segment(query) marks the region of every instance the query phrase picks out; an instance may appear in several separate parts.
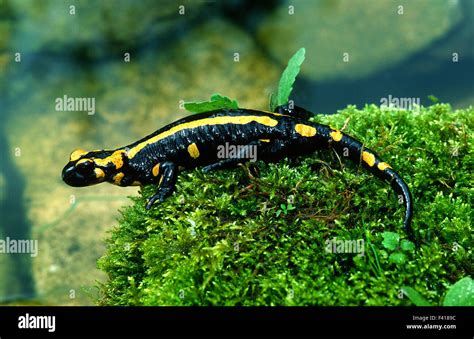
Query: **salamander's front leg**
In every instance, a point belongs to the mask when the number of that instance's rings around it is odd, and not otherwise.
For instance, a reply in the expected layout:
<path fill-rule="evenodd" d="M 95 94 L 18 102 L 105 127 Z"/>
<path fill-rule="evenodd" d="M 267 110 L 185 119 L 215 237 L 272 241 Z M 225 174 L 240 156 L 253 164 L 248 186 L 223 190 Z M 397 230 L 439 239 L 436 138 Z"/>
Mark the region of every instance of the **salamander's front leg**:
<path fill-rule="evenodd" d="M 174 163 L 167 161 L 159 165 L 159 173 L 160 173 L 158 185 L 158 189 L 155 195 L 150 198 L 146 206 L 146 209 L 150 209 L 151 207 L 156 201 L 161 202 L 173 193 L 175 189 L 176 180 L 178 172 L 176 165 Z"/>

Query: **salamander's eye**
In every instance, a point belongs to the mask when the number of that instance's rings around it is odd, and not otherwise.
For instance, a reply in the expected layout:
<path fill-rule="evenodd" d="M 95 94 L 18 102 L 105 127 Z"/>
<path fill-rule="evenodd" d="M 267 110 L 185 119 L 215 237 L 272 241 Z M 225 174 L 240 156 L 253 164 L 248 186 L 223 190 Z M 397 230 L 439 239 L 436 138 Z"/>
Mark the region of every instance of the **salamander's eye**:
<path fill-rule="evenodd" d="M 77 170 L 80 174 L 85 174 L 90 173 L 94 168 L 94 162 L 88 159 L 84 159 L 80 161 L 75 165 L 75 166 Z"/>

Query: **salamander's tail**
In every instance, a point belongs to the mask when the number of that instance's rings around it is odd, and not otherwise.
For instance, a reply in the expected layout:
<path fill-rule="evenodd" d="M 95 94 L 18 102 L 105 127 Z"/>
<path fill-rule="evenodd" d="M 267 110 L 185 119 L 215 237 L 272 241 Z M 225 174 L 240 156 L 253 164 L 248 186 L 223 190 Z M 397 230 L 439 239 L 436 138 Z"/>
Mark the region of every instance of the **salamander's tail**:
<path fill-rule="evenodd" d="M 416 242 L 413 230 L 411 224 L 413 213 L 413 205 L 411 193 L 407 185 L 398 173 L 391 168 L 392 167 L 378 157 L 376 153 L 365 147 L 357 140 L 337 130 L 333 130 L 326 126 L 323 126 L 329 128 L 326 131 L 332 148 L 343 157 L 349 157 L 352 161 L 361 163 L 363 167 L 379 178 L 390 183 L 397 195 L 399 203 L 404 205 L 405 209 L 404 225 L 406 232 L 411 240 Z M 318 127 L 322 129 L 323 124 Z"/>
<path fill-rule="evenodd" d="M 389 181 L 393 189 L 397 192 L 398 196 L 398 201 L 404 204 L 406 212 L 405 211 L 404 223 L 405 229 L 410 239 L 415 240 L 414 232 L 411 226 L 412 219 L 413 213 L 413 206 L 412 197 L 409 189 L 407 185 L 396 171 L 388 167 L 384 172 L 385 177 L 387 177 L 385 180 Z"/>
<path fill-rule="evenodd" d="M 381 160 L 376 153 L 369 149 L 364 147 L 362 143 L 348 135 L 345 134 L 340 131 L 332 129 L 328 126 L 315 123 L 309 123 L 313 128 L 309 127 L 304 124 L 299 123 L 294 127 L 299 136 L 314 137 L 317 145 L 325 145 L 329 140 L 329 144 L 342 158 L 348 158 L 357 163 L 361 163 L 363 167 L 379 178 L 390 183 L 397 195 L 399 203 L 404 205 L 405 209 L 404 226 L 408 237 L 416 243 L 416 239 L 411 225 L 413 213 L 413 204 L 411 194 L 407 185 L 398 173 L 392 169 L 390 165 Z M 291 115 L 303 120 L 309 120 L 314 114 L 298 106 L 290 106 L 290 104 L 276 107 L 276 112 Z"/>

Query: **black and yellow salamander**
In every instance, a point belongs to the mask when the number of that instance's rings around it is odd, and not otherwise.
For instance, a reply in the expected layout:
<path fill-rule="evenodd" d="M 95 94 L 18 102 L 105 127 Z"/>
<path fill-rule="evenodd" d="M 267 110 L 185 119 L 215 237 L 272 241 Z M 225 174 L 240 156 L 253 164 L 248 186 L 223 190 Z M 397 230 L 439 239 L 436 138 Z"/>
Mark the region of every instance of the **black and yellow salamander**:
<path fill-rule="evenodd" d="M 385 162 L 380 159 L 377 154 L 352 137 L 328 126 L 308 121 L 313 114 L 300 107 L 285 105 L 277 108 L 274 113 L 247 109 L 224 109 L 192 115 L 179 120 L 164 127 L 138 141 L 127 146 L 112 150 L 87 151 L 79 149 L 72 152 L 68 163 L 62 171 L 62 178 L 68 184 L 76 187 L 97 184 L 105 181 L 119 186 L 142 185 L 154 184 L 158 186 L 157 193 L 148 201 L 147 210 L 156 202 L 161 202 L 173 193 L 179 169 L 191 169 L 202 165 L 205 172 L 216 169 L 230 168 L 245 160 L 244 155 L 239 153 L 230 158 L 218 157 L 218 147 L 227 144 L 253 146 L 256 150 L 258 159 L 265 161 L 277 161 L 285 157 L 292 157 L 311 153 L 318 149 L 332 148 L 340 155 L 358 163 L 377 177 L 390 183 L 405 207 L 404 225 L 409 237 L 413 235 L 411 224 L 413 210 L 411 194 L 408 187 L 401 177 Z"/>

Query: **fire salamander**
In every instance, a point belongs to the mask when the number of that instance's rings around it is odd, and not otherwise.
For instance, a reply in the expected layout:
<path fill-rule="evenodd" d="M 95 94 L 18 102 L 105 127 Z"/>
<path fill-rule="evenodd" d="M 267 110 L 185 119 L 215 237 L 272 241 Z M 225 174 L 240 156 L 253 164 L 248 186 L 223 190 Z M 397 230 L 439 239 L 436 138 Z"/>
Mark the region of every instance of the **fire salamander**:
<path fill-rule="evenodd" d="M 81 149 L 73 151 L 67 164 L 62 171 L 62 178 L 68 184 L 75 187 L 86 186 L 106 182 L 121 186 L 156 184 L 158 188 L 156 194 L 149 199 L 146 208 L 150 209 L 155 202 L 161 202 L 173 193 L 179 170 L 203 166 L 203 172 L 236 166 L 240 162 L 245 162 L 244 155 L 239 153 L 234 157 L 223 159 L 217 155 L 219 146 L 223 144 L 256 146 L 258 160 L 277 161 L 285 157 L 292 157 L 311 153 L 318 149 L 332 148 L 340 155 L 360 164 L 377 177 L 390 183 L 405 208 L 404 226 L 409 236 L 412 237 L 411 220 L 413 211 L 411 194 L 407 185 L 392 167 L 378 157 L 377 154 L 352 137 L 328 126 L 308 121 L 313 114 L 300 107 L 284 105 L 271 112 L 243 109 L 224 109 L 192 115 L 174 122 L 127 146 L 112 150 L 98 150 L 89 152 Z"/>

